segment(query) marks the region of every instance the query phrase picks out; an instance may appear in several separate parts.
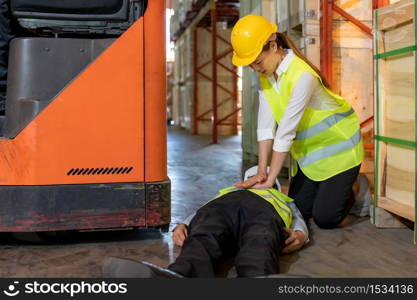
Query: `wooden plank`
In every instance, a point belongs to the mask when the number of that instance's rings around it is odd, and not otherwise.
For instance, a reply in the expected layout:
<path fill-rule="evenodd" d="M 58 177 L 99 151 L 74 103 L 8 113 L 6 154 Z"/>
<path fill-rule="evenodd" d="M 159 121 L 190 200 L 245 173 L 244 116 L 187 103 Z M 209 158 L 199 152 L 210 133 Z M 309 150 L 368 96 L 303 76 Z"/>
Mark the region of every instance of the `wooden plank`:
<path fill-rule="evenodd" d="M 378 113 L 379 119 L 379 124 L 377 124 L 377 116 L 375 116 L 374 122 L 375 130 L 375 134 L 382 134 L 386 131 L 385 127 L 386 122 L 383 121 L 386 114 L 386 103 L 387 103 L 384 91 L 384 80 L 383 76 L 386 72 L 386 67 L 383 61 L 379 60 L 379 74 L 375 74 L 379 79 L 379 99 L 375 98 L 375 101 L 378 101 L 379 109 Z M 375 141 L 375 143 L 378 143 L 379 149 L 379 156 L 377 157 L 376 166 L 378 169 L 378 174 L 377 183 L 378 194 L 377 198 L 384 197 L 386 196 L 386 173 L 387 159 L 386 155 L 387 149 L 387 144 L 379 141 Z M 377 109 L 377 105 L 375 102 L 375 109 Z M 374 88 L 377 88 L 376 83 Z"/>
<path fill-rule="evenodd" d="M 403 0 L 393 4 L 378 9 L 378 31 L 386 31 L 391 29 L 394 27 L 398 27 L 405 23 L 409 22 L 413 19 L 414 15 L 414 0 Z"/>
<path fill-rule="evenodd" d="M 372 49 L 372 38 L 352 23 L 348 21 L 340 20 L 333 20 L 333 47 L 356 48 L 361 48 Z M 372 22 L 363 22 L 370 27 L 372 26 Z M 368 58 L 372 60 L 372 57 Z"/>
<path fill-rule="evenodd" d="M 333 13 L 333 31 L 332 35 L 333 43 L 333 90 L 341 95 L 350 102 L 358 115 L 361 123 L 373 116 L 373 49 L 372 38 L 351 22 L 343 18 L 339 14 Z M 369 27 L 372 27 L 372 1 L 368 0 L 339 0 L 334 2 L 354 17 Z M 372 170 L 366 170 L 367 173 Z M 361 69 L 361 72 L 356 71 Z"/>
<path fill-rule="evenodd" d="M 413 208 L 414 207 L 415 191 L 415 154 L 413 149 L 402 147 L 396 145 L 388 144 L 386 156 L 387 157 L 386 174 L 386 198 L 395 199 L 396 202 L 402 205 Z M 409 213 L 408 211 L 403 213 Z"/>
<path fill-rule="evenodd" d="M 414 211 L 414 207 L 409 205 L 406 205 L 395 200 L 388 198 L 384 197 L 380 197 L 378 203 L 378 207 L 382 208 L 390 212 L 407 219 L 414 222 L 415 218 Z"/>
<path fill-rule="evenodd" d="M 372 61 L 372 49 L 367 49 L 333 48 L 333 90 L 341 95 L 349 101 L 358 115 L 361 122 L 366 120 L 373 116 L 373 85 L 372 72 L 373 68 Z M 361 73 L 357 71 L 361 69 Z"/>
<path fill-rule="evenodd" d="M 412 141 L 415 140 L 415 60 L 413 52 L 379 59 L 379 74 L 375 74 L 379 80 L 379 102 L 380 106 L 379 115 L 379 134 L 385 136 Z M 379 162 L 377 160 L 378 174 L 378 207 L 409 220 L 415 221 L 415 149 L 391 143 L 379 142 L 380 148 Z M 384 7 L 378 10 L 378 52 L 382 53 L 413 45 L 415 43 L 413 22 L 414 12 L 414 1 L 402 0 L 395 4 Z"/>
<path fill-rule="evenodd" d="M 379 47 L 379 53 L 381 53 L 411 46 L 415 45 L 414 31 L 414 27 L 413 23 L 409 22 L 408 23 L 404 23 L 400 26 L 396 27 L 393 27 L 389 30 L 380 32 Z"/>
<path fill-rule="evenodd" d="M 415 93 L 414 88 L 414 57 L 413 53 L 403 55 L 380 61 L 382 66 L 384 64 L 384 70 L 382 74 L 382 79 L 384 99 L 386 102 L 386 111 L 384 116 L 385 128 L 382 135 L 415 141 L 415 102 L 414 97 Z"/>
<path fill-rule="evenodd" d="M 336 0 L 335 3 L 337 5 L 351 15 L 357 19 L 361 21 L 372 21 L 372 0 Z M 336 13 L 334 13 L 334 19 L 339 19 L 339 20 L 343 19 L 343 17 Z"/>

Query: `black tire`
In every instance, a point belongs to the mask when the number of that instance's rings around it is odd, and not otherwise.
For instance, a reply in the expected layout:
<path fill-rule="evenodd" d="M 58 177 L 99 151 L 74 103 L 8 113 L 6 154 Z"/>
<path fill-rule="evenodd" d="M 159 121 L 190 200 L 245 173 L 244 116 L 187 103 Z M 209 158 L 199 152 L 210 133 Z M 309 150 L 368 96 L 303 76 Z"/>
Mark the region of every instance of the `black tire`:
<path fill-rule="evenodd" d="M 45 243 L 47 239 L 46 240 L 46 236 L 41 232 L 12 232 L 12 235 L 17 241 L 35 243 Z"/>
<path fill-rule="evenodd" d="M 156 227 L 161 231 L 161 233 L 165 233 L 169 231 L 170 224 L 166 224 L 164 225 Z"/>
<path fill-rule="evenodd" d="M 47 232 L 12 232 L 12 236 L 13 236 L 15 240 L 22 242 L 35 243 L 39 244 L 46 243 L 53 243 L 65 241 L 70 235 L 71 231 L 49 231 Z"/>

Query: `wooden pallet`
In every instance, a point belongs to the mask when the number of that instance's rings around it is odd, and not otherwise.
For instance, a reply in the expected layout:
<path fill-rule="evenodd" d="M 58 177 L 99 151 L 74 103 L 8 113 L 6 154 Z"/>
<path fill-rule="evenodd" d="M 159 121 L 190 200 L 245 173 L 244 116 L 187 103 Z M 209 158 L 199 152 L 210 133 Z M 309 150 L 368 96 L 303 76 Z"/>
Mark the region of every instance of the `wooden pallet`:
<path fill-rule="evenodd" d="M 375 24 L 376 33 L 375 38 L 375 47 L 376 101 L 375 106 L 377 113 L 375 120 L 376 155 L 375 166 L 376 181 L 375 183 L 376 203 L 377 208 L 415 222 L 416 196 L 416 135 L 415 128 L 417 111 L 415 106 L 416 96 L 415 34 L 415 13 L 414 0 L 403 0 L 377 10 Z M 381 221 L 373 220 L 382 227 Z M 417 241 L 417 231 L 415 230 L 415 241 Z M 385 222 L 393 222 L 387 219 L 385 214 Z M 374 219 L 379 215 L 375 214 Z"/>

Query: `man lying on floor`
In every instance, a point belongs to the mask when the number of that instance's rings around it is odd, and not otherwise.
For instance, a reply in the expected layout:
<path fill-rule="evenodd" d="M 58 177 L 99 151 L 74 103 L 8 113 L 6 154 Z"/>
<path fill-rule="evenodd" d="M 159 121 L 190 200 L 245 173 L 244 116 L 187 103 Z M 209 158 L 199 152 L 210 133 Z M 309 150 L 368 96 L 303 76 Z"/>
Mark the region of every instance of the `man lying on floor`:
<path fill-rule="evenodd" d="M 222 259 L 233 257 L 237 275 L 241 277 L 259 277 L 279 273 L 279 254 L 284 253 L 289 253 L 300 249 L 308 240 L 308 230 L 305 222 L 296 206 L 290 198 L 276 189 L 242 189 L 232 186 L 221 190 L 217 196 L 204 205 L 194 214 L 186 219 L 183 224 L 178 225 L 173 232 L 173 241 L 182 248 L 180 253 L 175 262 L 166 269 L 144 262 L 115 258 L 108 258 L 105 262 L 103 268 L 104 277 L 201 277 L 206 278 L 215 277 L 214 264 Z M 253 167 L 245 173 L 245 180 L 257 173 L 257 167 Z"/>

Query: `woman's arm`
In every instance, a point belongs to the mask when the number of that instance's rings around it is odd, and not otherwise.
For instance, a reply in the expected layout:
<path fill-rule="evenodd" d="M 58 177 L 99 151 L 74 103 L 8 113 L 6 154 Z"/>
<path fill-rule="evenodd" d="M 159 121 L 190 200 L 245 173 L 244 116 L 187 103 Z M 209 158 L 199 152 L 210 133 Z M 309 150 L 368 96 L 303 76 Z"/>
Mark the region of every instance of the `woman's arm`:
<path fill-rule="evenodd" d="M 259 104 L 257 130 L 258 152 L 258 171 L 256 175 L 242 182 L 234 184 L 238 187 L 243 188 L 249 188 L 258 183 L 264 182 L 267 177 L 267 166 L 269 165 L 274 136 L 276 132 L 277 125 L 271 110 L 267 101 L 264 96 L 262 90 L 259 93 Z"/>
<path fill-rule="evenodd" d="M 270 158 L 272 148 L 273 140 L 269 139 L 270 140 L 266 140 L 258 142 L 258 174 L 262 174 L 266 176 L 268 174 L 267 172 L 267 168 L 270 162 Z"/>
<path fill-rule="evenodd" d="M 272 156 L 269 173 L 268 174 L 265 181 L 253 185 L 253 188 L 268 188 L 272 187 L 275 183 L 275 180 L 280 172 L 284 162 L 288 153 L 289 152 L 280 152 L 272 151 Z"/>
<path fill-rule="evenodd" d="M 319 86 L 318 79 L 310 73 L 306 72 L 301 75 L 299 80 L 292 91 L 290 99 L 288 103 L 282 119 L 277 129 L 272 148 L 271 168 L 266 181 L 260 184 L 253 186 L 255 188 L 268 188 L 273 186 L 276 178 L 280 172 L 288 152 L 290 151 L 293 141 L 296 136 L 296 132 L 307 105 L 315 90 Z"/>

